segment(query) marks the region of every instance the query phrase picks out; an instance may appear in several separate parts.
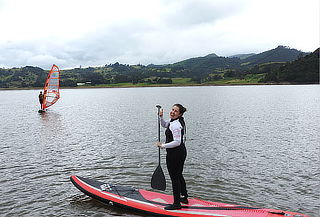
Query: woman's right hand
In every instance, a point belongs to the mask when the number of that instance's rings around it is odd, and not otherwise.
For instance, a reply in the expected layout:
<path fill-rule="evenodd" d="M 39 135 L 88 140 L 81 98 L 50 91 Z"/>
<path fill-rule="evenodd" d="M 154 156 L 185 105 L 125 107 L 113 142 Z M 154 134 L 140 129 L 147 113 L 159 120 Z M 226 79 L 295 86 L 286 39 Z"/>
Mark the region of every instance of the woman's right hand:
<path fill-rule="evenodd" d="M 163 115 L 163 109 L 160 109 L 159 114 L 160 117 L 164 116 Z"/>

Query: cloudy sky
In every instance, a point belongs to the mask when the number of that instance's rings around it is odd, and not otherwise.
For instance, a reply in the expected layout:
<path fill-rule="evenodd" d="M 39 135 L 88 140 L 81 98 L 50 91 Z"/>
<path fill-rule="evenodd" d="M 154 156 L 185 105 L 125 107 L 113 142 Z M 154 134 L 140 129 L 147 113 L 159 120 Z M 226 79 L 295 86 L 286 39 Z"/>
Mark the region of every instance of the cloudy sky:
<path fill-rule="evenodd" d="M 79 67 L 98 66 L 118 62 L 125 64 L 164 64 L 177 62 L 191 57 L 204 56 L 211 53 L 215 53 L 220 56 L 227 56 L 243 53 L 259 53 L 282 45 L 308 52 L 313 51 L 319 47 L 319 8 L 319 0 L 170 0 L 4 0 L 0 0 L 0 67 L 10 68 L 29 65 L 49 69 L 52 64 L 57 64 L 62 69 Z"/>

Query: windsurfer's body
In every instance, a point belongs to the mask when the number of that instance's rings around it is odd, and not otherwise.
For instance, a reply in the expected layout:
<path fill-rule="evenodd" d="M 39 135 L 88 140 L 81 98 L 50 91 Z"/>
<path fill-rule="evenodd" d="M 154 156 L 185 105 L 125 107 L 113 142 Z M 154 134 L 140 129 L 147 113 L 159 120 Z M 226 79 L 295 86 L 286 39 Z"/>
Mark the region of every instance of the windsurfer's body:
<path fill-rule="evenodd" d="M 38 97 L 39 97 L 39 100 L 41 109 L 41 111 L 43 107 L 44 95 L 42 93 L 42 91 L 40 91 L 40 93 Z"/>

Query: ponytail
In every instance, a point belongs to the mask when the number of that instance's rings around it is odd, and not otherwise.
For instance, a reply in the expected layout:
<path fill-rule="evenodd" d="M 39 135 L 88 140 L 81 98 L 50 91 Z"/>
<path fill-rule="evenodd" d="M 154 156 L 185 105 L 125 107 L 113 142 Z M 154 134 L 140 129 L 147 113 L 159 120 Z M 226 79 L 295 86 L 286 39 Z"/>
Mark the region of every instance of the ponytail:
<path fill-rule="evenodd" d="M 179 110 L 180 113 L 182 117 L 184 113 L 184 112 L 188 111 L 187 110 L 185 107 L 180 104 L 175 104 L 172 106 L 176 106 L 180 109 Z"/>

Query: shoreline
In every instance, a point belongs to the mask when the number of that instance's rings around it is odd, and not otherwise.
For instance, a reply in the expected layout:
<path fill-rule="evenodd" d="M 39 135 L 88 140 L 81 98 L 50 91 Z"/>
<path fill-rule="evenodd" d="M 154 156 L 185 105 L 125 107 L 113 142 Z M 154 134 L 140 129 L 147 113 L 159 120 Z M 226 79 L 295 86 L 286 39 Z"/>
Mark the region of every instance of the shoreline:
<path fill-rule="evenodd" d="M 302 84 L 298 83 L 283 82 L 284 83 L 237 83 L 231 84 L 233 83 L 219 84 L 212 84 L 208 83 L 200 84 L 160 84 L 140 85 L 133 85 L 135 84 L 127 85 L 128 84 L 122 85 L 107 85 L 87 86 L 67 87 L 60 87 L 60 89 L 80 89 L 101 88 L 130 88 L 151 87 L 191 87 L 212 86 L 252 86 L 254 85 L 259 86 L 266 85 L 264 86 L 277 85 L 320 85 L 316 83 L 306 83 Z M 8 90 L 41 90 L 44 88 L 40 87 L 26 87 L 24 88 L 12 87 L 10 88 L 0 88 L 0 92 L 2 89 L 3 91 Z"/>

